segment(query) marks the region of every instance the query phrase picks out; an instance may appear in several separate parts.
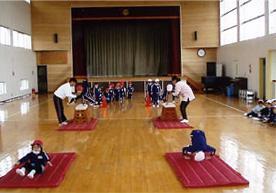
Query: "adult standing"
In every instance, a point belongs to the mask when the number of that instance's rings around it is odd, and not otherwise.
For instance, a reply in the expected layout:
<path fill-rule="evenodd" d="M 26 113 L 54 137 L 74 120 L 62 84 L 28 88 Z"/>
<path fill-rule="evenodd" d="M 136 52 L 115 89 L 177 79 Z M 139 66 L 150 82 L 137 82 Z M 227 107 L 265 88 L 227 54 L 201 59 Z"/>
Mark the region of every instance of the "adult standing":
<path fill-rule="evenodd" d="M 63 84 L 54 92 L 53 99 L 58 119 L 60 125 L 66 125 L 68 124 L 67 119 L 64 114 L 63 100 L 67 97 L 70 98 L 76 98 L 76 95 L 72 94 L 72 87 L 73 87 L 77 84 L 77 80 L 74 78 L 70 78 L 69 82 Z"/>
<path fill-rule="evenodd" d="M 195 99 L 195 96 L 191 88 L 187 83 L 186 80 L 179 80 L 181 79 L 176 76 L 173 76 L 172 78 L 172 82 L 175 87 L 175 90 L 173 94 L 175 96 L 180 96 L 180 102 L 181 100 L 180 109 L 182 116 L 183 119 L 179 122 L 183 123 L 187 123 L 189 122 L 188 120 L 187 113 L 186 111 L 187 107 L 191 101 Z"/>

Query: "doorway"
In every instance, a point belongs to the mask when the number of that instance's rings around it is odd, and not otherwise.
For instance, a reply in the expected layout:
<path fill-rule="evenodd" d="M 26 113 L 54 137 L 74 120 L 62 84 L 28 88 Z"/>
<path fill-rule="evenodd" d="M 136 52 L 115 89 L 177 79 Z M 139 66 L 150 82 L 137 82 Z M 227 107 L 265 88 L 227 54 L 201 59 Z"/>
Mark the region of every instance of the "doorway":
<path fill-rule="evenodd" d="M 47 75 L 47 66 L 45 65 L 39 65 L 38 67 L 37 65 L 37 69 L 38 83 L 38 90 L 39 94 L 44 94 L 48 92 Z"/>
<path fill-rule="evenodd" d="M 265 100 L 266 98 L 266 58 L 260 58 L 259 61 L 259 95 L 260 99 L 261 99 Z"/>

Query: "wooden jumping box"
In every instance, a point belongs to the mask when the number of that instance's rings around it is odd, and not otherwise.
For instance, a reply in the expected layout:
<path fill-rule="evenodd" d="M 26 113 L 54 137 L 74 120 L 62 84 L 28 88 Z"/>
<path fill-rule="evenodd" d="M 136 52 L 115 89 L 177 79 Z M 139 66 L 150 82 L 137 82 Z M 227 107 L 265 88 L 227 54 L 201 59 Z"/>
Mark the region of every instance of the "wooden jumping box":
<path fill-rule="evenodd" d="M 163 106 L 161 115 L 160 119 L 164 121 L 174 121 L 178 120 L 176 111 L 176 107 L 169 107 Z"/>
<path fill-rule="evenodd" d="M 74 121 L 78 123 L 84 123 L 89 121 L 90 119 L 89 113 L 88 109 L 84 110 L 75 110 L 74 117 Z"/>

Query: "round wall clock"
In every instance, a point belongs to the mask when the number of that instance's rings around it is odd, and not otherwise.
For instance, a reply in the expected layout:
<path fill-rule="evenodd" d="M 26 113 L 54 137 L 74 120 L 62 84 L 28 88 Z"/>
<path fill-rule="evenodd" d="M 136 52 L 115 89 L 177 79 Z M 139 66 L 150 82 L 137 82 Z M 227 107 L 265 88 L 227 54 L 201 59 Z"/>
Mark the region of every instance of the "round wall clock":
<path fill-rule="evenodd" d="M 201 48 L 202 49 L 198 49 L 197 54 L 199 57 L 204 57 L 206 55 L 206 51 L 205 50 Z"/>
<path fill-rule="evenodd" d="M 122 13 L 124 16 L 128 16 L 130 13 L 128 9 L 123 9 Z"/>

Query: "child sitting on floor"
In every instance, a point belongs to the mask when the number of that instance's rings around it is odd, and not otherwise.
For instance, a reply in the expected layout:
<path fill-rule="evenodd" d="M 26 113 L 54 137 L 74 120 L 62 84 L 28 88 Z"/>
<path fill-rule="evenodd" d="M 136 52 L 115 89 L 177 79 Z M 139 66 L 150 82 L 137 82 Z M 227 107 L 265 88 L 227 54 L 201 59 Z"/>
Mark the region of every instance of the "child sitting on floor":
<path fill-rule="evenodd" d="M 262 100 L 258 100 L 258 102 L 256 106 L 249 112 L 244 114 L 246 116 L 250 118 L 253 117 L 257 117 L 259 116 L 262 109 L 265 108 L 264 103 L 264 101 Z"/>
<path fill-rule="evenodd" d="M 267 100 L 269 101 L 266 101 L 265 106 L 260 112 L 260 114 L 258 118 L 254 118 L 255 120 L 259 120 L 265 122 L 267 122 L 269 119 L 271 115 L 272 111 L 272 105 L 271 101 Z"/>
<path fill-rule="evenodd" d="M 198 156 L 195 154 L 199 153 L 202 157 L 202 152 L 212 155 L 214 155 L 216 151 L 216 149 L 208 145 L 207 146 L 207 142 L 204 131 L 200 130 L 193 130 L 190 135 L 191 137 L 191 142 L 192 144 L 185 147 L 183 147 L 182 152 L 184 156 Z M 197 160 L 200 161 L 205 159 L 205 155 L 201 160 Z"/>
<path fill-rule="evenodd" d="M 276 124 L 276 106 L 272 106 L 272 110 L 268 120 L 266 121 L 271 124 Z"/>
<path fill-rule="evenodd" d="M 43 151 L 43 142 L 40 140 L 36 140 L 31 144 L 32 148 L 32 152 L 29 153 L 22 158 L 17 162 L 17 165 L 23 164 L 21 168 L 16 169 L 16 173 L 20 175 L 21 176 L 25 176 L 26 172 L 27 174 L 28 172 L 27 177 L 31 179 L 34 178 L 34 175 L 43 173 L 45 169 L 45 167 L 48 163 L 51 167 L 52 165 L 48 156 L 46 152 Z"/>

